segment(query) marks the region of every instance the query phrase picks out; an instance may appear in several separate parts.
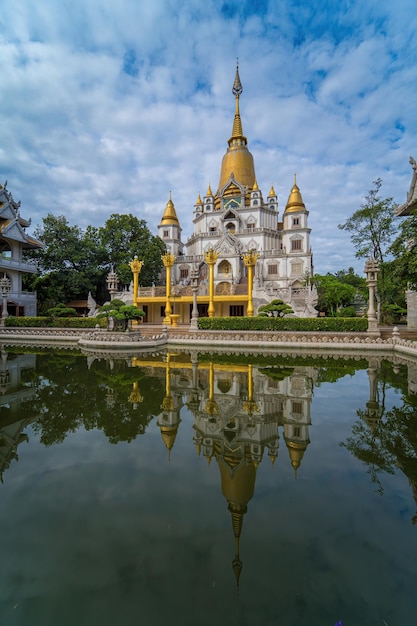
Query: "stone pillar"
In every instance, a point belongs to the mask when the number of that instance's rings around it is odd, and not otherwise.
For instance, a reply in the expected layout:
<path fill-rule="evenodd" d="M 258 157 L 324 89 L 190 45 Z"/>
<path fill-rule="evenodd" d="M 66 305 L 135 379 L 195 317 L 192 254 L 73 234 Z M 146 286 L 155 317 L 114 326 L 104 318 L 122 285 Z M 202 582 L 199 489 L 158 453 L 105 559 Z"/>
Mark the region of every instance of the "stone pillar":
<path fill-rule="evenodd" d="M 253 303 L 253 299 L 252 295 L 253 291 L 253 271 L 259 256 L 254 250 L 250 250 L 247 254 L 243 255 L 243 259 L 244 263 L 248 269 L 248 297 L 247 312 L 247 316 L 253 316 L 254 312 Z"/>
<path fill-rule="evenodd" d="M 368 327 L 367 332 L 376 336 L 380 336 L 380 332 L 378 329 L 377 319 L 375 307 L 375 290 L 377 283 L 379 269 L 377 261 L 371 256 L 365 265 L 364 271 L 366 275 L 366 281 L 369 291 L 368 319 Z"/>
<path fill-rule="evenodd" d="M 213 250 L 214 249 L 210 249 L 205 255 L 205 261 L 209 267 L 209 296 L 208 317 L 214 317 L 215 310 L 214 303 L 214 266 L 218 258 L 218 253 Z"/>
<path fill-rule="evenodd" d="M 2 297 L 2 308 L 1 325 L 4 326 L 5 324 L 5 320 L 8 316 L 7 305 L 7 301 L 11 288 L 11 284 L 9 278 L 4 274 L 3 278 L 0 279 L 0 290 Z"/>
<path fill-rule="evenodd" d="M 406 294 L 407 308 L 407 328 L 414 330 L 417 329 L 417 292 L 415 291 L 407 290 Z"/>

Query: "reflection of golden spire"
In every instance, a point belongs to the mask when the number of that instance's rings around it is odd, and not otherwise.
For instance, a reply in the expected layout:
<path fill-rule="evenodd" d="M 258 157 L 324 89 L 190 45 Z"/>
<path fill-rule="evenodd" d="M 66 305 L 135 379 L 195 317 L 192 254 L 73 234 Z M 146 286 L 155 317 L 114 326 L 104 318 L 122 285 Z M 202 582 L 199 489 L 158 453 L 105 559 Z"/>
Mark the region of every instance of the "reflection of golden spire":
<path fill-rule="evenodd" d="M 235 555 L 232 564 L 237 583 L 239 587 L 239 579 L 243 566 L 239 554 L 239 544 L 243 523 L 243 518 L 247 510 L 247 504 L 252 499 L 254 491 L 256 476 L 256 465 L 244 458 L 238 453 L 237 455 L 233 454 L 228 454 L 226 458 L 216 454 L 221 477 L 222 487 L 222 492 L 228 503 L 228 509 L 232 515 L 232 523 L 235 540 Z"/>
<path fill-rule="evenodd" d="M 179 424 L 175 424 L 177 425 L 160 426 L 161 436 L 162 434 L 162 439 L 168 451 L 168 458 L 170 461 L 170 454 L 175 442 L 178 430 Z"/>
<path fill-rule="evenodd" d="M 297 442 L 290 440 L 286 439 L 286 443 L 290 458 L 292 467 L 294 468 L 294 473 L 295 479 L 297 475 L 297 471 L 301 464 L 303 457 L 308 445 L 309 441 L 305 442 Z"/>
<path fill-rule="evenodd" d="M 251 417 L 255 412 L 259 412 L 259 408 L 257 404 L 253 399 L 253 374 L 252 369 L 253 367 L 250 363 L 248 366 L 248 400 L 243 404 L 243 408 Z"/>

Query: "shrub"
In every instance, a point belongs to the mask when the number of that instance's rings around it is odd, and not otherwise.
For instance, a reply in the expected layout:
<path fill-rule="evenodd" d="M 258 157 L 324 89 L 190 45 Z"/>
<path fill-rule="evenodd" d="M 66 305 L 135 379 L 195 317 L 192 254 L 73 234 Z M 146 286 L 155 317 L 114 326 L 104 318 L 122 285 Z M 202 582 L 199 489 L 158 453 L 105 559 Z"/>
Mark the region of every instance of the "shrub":
<path fill-rule="evenodd" d="M 106 322 L 104 319 L 75 317 L 65 318 L 59 317 L 54 319 L 50 317 L 13 317 L 11 316 L 5 319 L 5 327 L 25 327 L 29 328 L 33 327 L 54 328 L 95 328 L 98 324 L 101 328 L 106 326 Z"/>
<path fill-rule="evenodd" d="M 321 318 L 286 318 L 264 317 L 216 317 L 199 318 L 198 323 L 199 329 L 204 330 L 250 330 L 273 331 L 299 331 L 310 332 L 314 331 L 318 332 L 322 331 L 339 332 L 359 332 L 367 330 L 367 319 L 363 318 L 333 318 L 329 317 Z"/>

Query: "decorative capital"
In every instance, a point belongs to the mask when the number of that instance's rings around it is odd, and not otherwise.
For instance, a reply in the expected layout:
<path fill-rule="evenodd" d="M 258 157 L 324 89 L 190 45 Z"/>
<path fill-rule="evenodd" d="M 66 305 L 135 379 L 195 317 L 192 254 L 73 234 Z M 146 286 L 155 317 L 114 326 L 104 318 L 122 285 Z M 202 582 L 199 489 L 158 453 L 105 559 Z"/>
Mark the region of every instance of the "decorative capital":
<path fill-rule="evenodd" d="M 143 261 L 139 261 L 136 255 L 133 260 L 130 262 L 130 266 L 132 273 L 140 273 L 141 270 L 143 265 Z"/>
<path fill-rule="evenodd" d="M 219 253 L 214 251 L 211 247 L 205 254 L 205 262 L 209 265 L 214 265 L 218 259 Z"/>
<path fill-rule="evenodd" d="M 243 259 L 245 266 L 254 266 L 259 258 L 259 254 L 254 251 L 255 250 L 250 250 L 249 252 L 243 255 Z"/>
<path fill-rule="evenodd" d="M 163 256 L 162 254 L 161 258 L 165 267 L 172 267 L 174 263 L 175 259 L 175 256 L 168 251 Z"/>

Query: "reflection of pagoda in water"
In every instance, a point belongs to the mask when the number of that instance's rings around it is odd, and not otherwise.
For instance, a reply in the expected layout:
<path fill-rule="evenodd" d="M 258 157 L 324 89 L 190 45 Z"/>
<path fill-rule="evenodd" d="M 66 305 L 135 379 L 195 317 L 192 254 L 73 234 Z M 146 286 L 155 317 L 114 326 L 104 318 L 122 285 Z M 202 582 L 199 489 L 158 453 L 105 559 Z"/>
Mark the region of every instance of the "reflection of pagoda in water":
<path fill-rule="evenodd" d="M 309 441 L 310 408 L 315 370 L 309 367 L 279 368 L 260 368 L 249 365 L 221 364 L 198 360 L 197 353 L 188 358 L 184 355 L 167 354 L 164 361 L 135 359 L 134 365 L 151 368 L 153 375 L 165 375 L 166 393 L 157 422 L 166 447 L 170 451 L 174 444 L 180 422 L 180 410 L 185 404 L 194 416 L 194 441 L 199 455 L 204 455 L 209 465 L 214 457 L 219 468 L 222 492 L 228 504 L 235 540 L 235 554 L 233 562 L 233 569 L 238 583 L 242 565 L 239 554 L 239 542 L 248 505 L 254 494 L 257 469 L 266 452 L 273 465 L 278 456 L 279 438 L 279 428 L 283 428 L 283 436 L 294 472 L 298 470 Z"/>
<path fill-rule="evenodd" d="M 8 359 L 8 354 L 2 349 L 0 353 L 1 358 L 0 371 L 0 478 L 3 482 L 3 474 L 13 460 L 18 460 L 18 454 L 17 450 L 20 443 L 29 439 L 23 431 L 36 417 L 22 411 L 22 403 L 33 398 L 33 389 L 24 383 L 24 373 L 35 368 L 36 356 L 31 354 L 21 355 Z"/>

